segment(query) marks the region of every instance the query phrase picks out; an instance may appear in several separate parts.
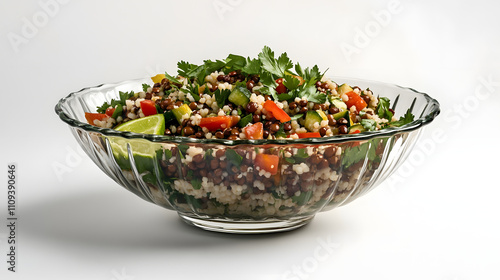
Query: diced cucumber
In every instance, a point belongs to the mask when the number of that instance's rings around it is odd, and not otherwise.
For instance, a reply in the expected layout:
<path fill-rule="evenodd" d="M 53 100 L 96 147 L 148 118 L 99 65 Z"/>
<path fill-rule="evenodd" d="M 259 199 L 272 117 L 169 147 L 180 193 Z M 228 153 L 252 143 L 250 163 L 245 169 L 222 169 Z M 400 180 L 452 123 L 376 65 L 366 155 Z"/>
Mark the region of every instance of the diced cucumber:
<path fill-rule="evenodd" d="M 337 120 L 341 118 L 343 118 L 348 119 L 349 117 L 349 111 L 347 110 L 343 110 L 345 111 L 341 111 L 335 114 L 333 114 L 333 118 L 334 116 L 335 120 Z"/>
<path fill-rule="evenodd" d="M 191 117 L 192 111 L 187 104 L 183 104 L 177 108 L 172 109 L 172 112 L 179 123 L 180 125 L 182 122 L 182 117 L 187 114 Z"/>
<path fill-rule="evenodd" d="M 232 90 L 229 96 L 228 95 L 228 100 L 236 105 L 239 105 L 244 107 L 249 103 L 250 99 L 251 93 L 247 88 L 240 86 L 238 86 Z"/>
<path fill-rule="evenodd" d="M 314 124 L 317 123 L 318 123 L 318 125 L 323 121 L 323 117 L 316 111 L 308 111 L 306 115 L 305 122 L 306 123 L 304 125 L 306 129 L 310 131 L 318 131 L 318 129 L 314 129 Z"/>
<path fill-rule="evenodd" d="M 351 134 L 358 130 L 360 132 L 364 132 L 367 130 L 360 124 L 356 124 L 349 127 L 349 134 Z"/>
<path fill-rule="evenodd" d="M 343 84 L 337 88 L 337 92 L 340 96 L 341 95 L 348 92 L 353 91 L 353 89 L 348 85 L 344 83 L 345 84 Z"/>
<path fill-rule="evenodd" d="M 341 110 L 339 111 L 347 110 L 347 106 L 341 99 L 333 97 L 330 98 L 330 103 L 332 104 L 339 109 Z"/>
<path fill-rule="evenodd" d="M 349 127 L 352 125 L 353 125 L 353 121 L 351 120 L 350 115 L 348 110 L 344 111 L 342 111 L 338 113 L 334 114 L 333 113 L 333 117 L 337 120 L 339 120 L 341 118 L 345 118 L 348 122 L 346 126 Z"/>

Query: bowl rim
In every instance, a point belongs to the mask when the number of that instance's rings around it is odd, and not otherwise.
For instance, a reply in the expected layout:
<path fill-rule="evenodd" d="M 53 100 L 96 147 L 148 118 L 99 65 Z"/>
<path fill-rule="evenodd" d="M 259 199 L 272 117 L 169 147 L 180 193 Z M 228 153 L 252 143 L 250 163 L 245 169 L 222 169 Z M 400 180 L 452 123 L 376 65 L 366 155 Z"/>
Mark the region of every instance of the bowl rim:
<path fill-rule="evenodd" d="M 131 83 L 144 82 L 147 78 L 128 80 L 115 83 L 102 84 L 92 87 L 85 87 L 78 91 L 72 92 L 67 96 L 59 100 L 55 107 L 55 111 L 62 121 L 73 127 L 79 128 L 89 132 L 95 132 L 106 136 L 117 137 L 122 137 L 128 139 L 143 139 L 158 143 L 177 143 L 184 144 L 188 143 L 197 144 L 216 144 L 230 146 L 240 145 L 244 144 L 249 145 L 261 145 L 272 144 L 276 145 L 338 143 L 368 140 L 379 137 L 389 137 L 398 134 L 413 131 L 431 123 L 440 113 L 440 105 L 438 101 L 427 94 L 418 91 L 409 87 L 405 87 L 394 84 L 354 78 L 334 76 L 329 78 L 341 80 L 342 79 L 386 86 L 395 87 L 402 90 L 408 90 L 420 95 L 426 99 L 427 103 L 424 112 L 429 106 L 431 111 L 427 114 L 416 119 L 410 123 L 400 127 L 393 127 L 375 131 L 370 131 L 354 134 L 339 135 L 316 138 L 288 139 L 267 139 L 251 140 L 247 139 L 241 140 L 215 139 L 201 139 L 179 136 L 170 136 L 118 131 L 113 129 L 94 126 L 80 121 L 71 117 L 63 111 L 62 107 L 67 100 L 84 91 L 94 90 L 98 90 L 103 87 L 109 87 L 114 88 Z M 417 98 L 415 98 L 410 108 L 412 108 Z"/>

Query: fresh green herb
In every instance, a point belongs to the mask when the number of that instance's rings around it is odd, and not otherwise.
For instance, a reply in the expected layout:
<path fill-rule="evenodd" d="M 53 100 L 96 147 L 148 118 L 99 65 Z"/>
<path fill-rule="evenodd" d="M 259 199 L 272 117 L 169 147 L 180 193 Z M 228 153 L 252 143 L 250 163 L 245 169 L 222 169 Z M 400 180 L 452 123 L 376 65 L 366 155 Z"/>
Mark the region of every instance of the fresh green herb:
<path fill-rule="evenodd" d="M 227 159 L 234 165 L 238 167 L 241 165 L 243 159 L 236 151 L 231 149 L 227 149 L 225 153 Z"/>
<path fill-rule="evenodd" d="M 206 161 L 210 161 L 214 158 L 212 154 L 213 153 L 213 149 L 207 149 L 205 153 L 204 158 Z"/>
<path fill-rule="evenodd" d="M 390 104 L 390 100 L 386 97 L 381 97 L 383 98 L 379 98 L 379 102 L 377 107 L 376 110 L 380 118 L 384 118 L 390 121 L 392 120 L 393 114 L 390 110 L 389 108 Z"/>
<path fill-rule="evenodd" d="M 300 83 L 300 80 L 294 77 L 289 75 L 285 75 L 285 77 L 283 81 L 283 85 L 290 91 L 292 91 L 298 88 Z"/>
<path fill-rule="evenodd" d="M 156 178 L 157 177 L 150 173 L 148 173 L 142 176 L 142 180 L 146 183 L 154 185 L 158 184 L 157 183 Z"/>
<path fill-rule="evenodd" d="M 180 157 L 184 159 L 184 155 L 189 148 L 189 146 L 184 144 L 180 144 L 179 146 L 178 144 L 178 149 L 180 156 Z"/>
<path fill-rule="evenodd" d="M 191 184 L 193 188 L 193 189 L 197 190 L 201 189 L 201 179 L 199 178 L 194 178 L 192 179 L 191 180 Z"/>
<path fill-rule="evenodd" d="M 375 120 L 371 119 L 362 119 L 360 123 L 367 131 L 375 131 L 376 129 L 376 125 L 377 125 Z"/>
<path fill-rule="evenodd" d="M 301 148 L 300 150 L 299 148 L 294 156 L 295 157 L 304 159 L 308 157 L 309 157 L 309 156 L 305 148 Z"/>
<path fill-rule="evenodd" d="M 326 94 L 324 94 L 318 91 L 314 85 L 308 85 L 301 89 L 299 87 L 299 90 L 297 94 L 297 97 L 302 98 L 304 97 L 310 102 L 320 103 L 321 104 L 326 102 Z"/>
<path fill-rule="evenodd" d="M 117 106 L 116 106 L 115 110 L 112 115 L 112 119 L 113 117 L 116 121 L 116 118 L 122 115 L 123 111 L 123 106 L 119 105 Z"/>
<path fill-rule="evenodd" d="M 295 203 L 300 206 L 306 205 L 308 201 L 312 198 L 312 191 L 308 191 L 306 192 L 302 191 L 300 195 L 292 197 L 292 202 Z"/>
<path fill-rule="evenodd" d="M 275 134 L 276 137 L 281 137 L 286 138 L 287 136 L 284 130 L 284 125 L 285 124 L 281 123 L 280 122 L 279 129 Z"/>
<path fill-rule="evenodd" d="M 275 60 L 274 53 L 268 46 L 264 46 L 263 50 L 258 56 L 262 63 L 262 67 L 270 73 L 279 77 L 283 77 L 288 70 L 293 67 L 293 63 L 288 57 L 286 53 L 281 54 L 279 58 Z"/>
<path fill-rule="evenodd" d="M 185 198 L 186 202 L 194 208 L 197 209 L 201 208 L 202 203 L 201 200 L 202 199 L 197 199 L 193 196 L 189 195 L 185 195 Z"/>
<path fill-rule="evenodd" d="M 172 151 L 170 150 L 164 150 L 164 153 L 165 159 L 163 160 L 168 161 L 172 156 Z"/>
<path fill-rule="evenodd" d="M 191 78 L 190 73 L 195 70 L 198 66 L 194 64 L 189 63 L 184 61 L 181 61 L 177 63 L 178 69 L 178 75 L 181 76 L 188 78 Z"/>
<path fill-rule="evenodd" d="M 292 116 L 291 117 L 291 121 L 300 119 L 302 116 L 303 118 L 303 114 L 297 114 Z"/>
<path fill-rule="evenodd" d="M 165 76 L 167 79 L 168 80 L 173 83 L 176 84 L 181 84 L 181 82 L 177 79 L 171 76 L 166 72 L 165 71 Z"/>
<path fill-rule="evenodd" d="M 166 124 L 168 123 L 175 120 L 176 122 L 177 120 L 175 116 L 172 111 L 167 111 L 165 112 L 164 113 L 165 122 Z"/>
<path fill-rule="evenodd" d="M 143 91 L 146 92 L 147 92 L 147 91 L 150 86 L 148 84 L 144 83 L 143 82 L 142 87 Z"/>
<path fill-rule="evenodd" d="M 238 126 L 243 127 L 244 127 L 249 124 L 252 120 L 253 116 L 252 114 L 248 114 L 248 115 L 240 119 L 239 123 L 238 121 Z"/>
<path fill-rule="evenodd" d="M 399 127 L 412 122 L 413 120 L 414 122 L 414 116 L 411 112 L 410 109 L 408 109 L 404 116 L 400 117 L 401 118 L 397 121 L 391 122 L 390 125 L 392 126 Z"/>
<path fill-rule="evenodd" d="M 97 112 L 103 114 L 104 114 L 106 110 L 110 107 L 116 108 L 117 106 L 120 107 L 125 106 L 126 104 L 126 100 L 134 96 L 134 91 L 129 92 L 125 92 L 119 91 L 119 99 L 116 100 L 114 99 L 111 100 L 110 103 L 105 102 L 102 106 L 98 107 L 97 108 Z"/>
<path fill-rule="evenodd" d="M 241 70 L 245 73 L 249 75 L 255 75 L 260 73 L 261 72 L 262 64 L 260 60 L 256 59 L 250 60 L 252 59 L 248 58 L 247 57 L 246 64 Z"/>
<path fill-rule="evenodd" d="M 322 74 L 320 73 L 319 68 L 316 64 L 312 69 L 306 68 L 304 71 L 301 67 L 299 63 L 298 62 L 295 66 L 295 70 L 299 76 L 301 76 L 307 83 L 311 83 L 313 84 L 321 80 L 321 79 L 324 75 L 328 69 Z"/>
<path fill-rule="evenodd" d="M 359 161 L 364 160 L 367 156 L 369 162 L 374 161 L 378 157 L 376 153 L 376 149 L 378 145 L 379 139 L 374 139 L 355 147 L 345 148 L 342 158 L 342 165 L 344 168 L 348 168 L 354 164 L 358 163 Z"/>
<path fill-rule="evenodd" d="M 226 103 L 226 101 L 228 97 L 231 92 L 231 90 L 227 89 L 222 90 L 222 91 L 219 89 L 217 89 L 214 93 L 219 108 L 222 108 Z"/>

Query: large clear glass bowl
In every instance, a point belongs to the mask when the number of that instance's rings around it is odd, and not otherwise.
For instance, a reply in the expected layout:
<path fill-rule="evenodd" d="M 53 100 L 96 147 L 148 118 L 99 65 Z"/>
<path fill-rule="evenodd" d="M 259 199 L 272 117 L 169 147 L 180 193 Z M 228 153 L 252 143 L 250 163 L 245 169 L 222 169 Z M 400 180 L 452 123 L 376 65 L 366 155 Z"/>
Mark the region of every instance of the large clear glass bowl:
<path fill-rule="evenodd" d="M 99 168 L 120 185 L 145 200 L 178 212 L 181 218 L 188 223 L 209 230 L 236 233 L 263 233 L 290 230 L 308 223 L 316 213 L 344 205 L 365 194 L 393 173 L 403 162 L 417 141 L 424 126 L 433 121 L 440 111 L 438 102 L 426 94 L 407 88 L 384 83 L 335 77 L 334 81 L 371 89 L 376 95 L 388 97 L 398 118 L 410 108 L 415 117 L 413 122 L 401 127 L 350 135 L 292 140 L 246 140 L 198 139 L 140 134 L 96 127 L 86 123 L 84 112 L 95 112 L 96 107 L 119 97 L 119 91 L 142 91 L 142 83 L 150 83 L 149 79 L 134 80 L 82 89 L 60 100 L 54 110 L 67 125 L 83 149 Z M 271 175 L 256 168 L 255 161 L 264 159 L 268 155 L 279 156 L 278 174 Z"/>

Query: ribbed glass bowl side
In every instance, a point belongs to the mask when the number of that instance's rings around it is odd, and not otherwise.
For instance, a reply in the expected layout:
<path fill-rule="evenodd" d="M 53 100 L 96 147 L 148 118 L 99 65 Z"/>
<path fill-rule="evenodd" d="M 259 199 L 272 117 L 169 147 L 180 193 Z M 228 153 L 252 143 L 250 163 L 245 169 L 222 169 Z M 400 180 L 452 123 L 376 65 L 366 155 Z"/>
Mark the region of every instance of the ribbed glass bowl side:
<path fill-rule="evenodd" d="M 119 97 L 119 91 L 141 91 L 141 83 L 148 83 L 147 79 L 100 86 L 81 90 L 61 100 L 56 107 L 56 112 L 70 127 L 73 134 L 86 153 L 104 172 L 120 185 L 142 198 L 165 208 L 175 210 L 190 223 L 198 225 L 204 221 L 227 224 L 231 222 L 250 223 L 246 230 L 253 229 L 252 222 L 287 221 L 289 229 L 309 221 L 319 211 L 329 210 L 350 202 L 371 190 L 396 170 L 406 158 L 422 132 L 422 127 L 432 121 L 439 112 L 439 103 L 427 95 L 407 88 L 381 83 L 341 78 L 333 78 L 339 83 L 346 83 L 364 88 L 369 87 L 372 91 L 393 101 L 392 108 L 401 116 L 409 108 L 418 119 L 403 127 L 340 137 L 327 137 L 314 139 L 238 141 L 222 140 L 199 140 L 181 137 L 171 137 L 119 132 L 95 127 L 85 123 L 84 112 L 92 112 L 103 103 Z M 278 163 L 276 175 L 257 169 L 255 162 L 277 157 Z M 217 227 L 226 227 L 218 223 Z M 265 231 L 272 231 L 269 226 Z"/>

